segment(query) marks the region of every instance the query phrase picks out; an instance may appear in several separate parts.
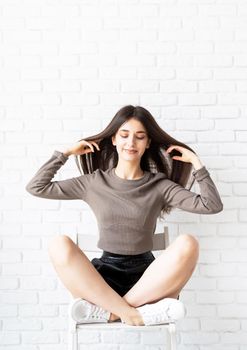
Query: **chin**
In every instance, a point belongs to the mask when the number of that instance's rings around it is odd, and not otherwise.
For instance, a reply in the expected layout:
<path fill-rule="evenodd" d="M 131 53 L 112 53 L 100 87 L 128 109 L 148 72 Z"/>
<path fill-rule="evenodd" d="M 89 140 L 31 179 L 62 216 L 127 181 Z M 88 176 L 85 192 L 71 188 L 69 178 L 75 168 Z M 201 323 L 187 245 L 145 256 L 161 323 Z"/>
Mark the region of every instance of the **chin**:
<path fill-rule="evenodd" d="M 124 156 L 126 157 L 121 157 L 122 160 L 130 162 L 140 163 L 140 158 L 138 157 L 128 157 Z"/>

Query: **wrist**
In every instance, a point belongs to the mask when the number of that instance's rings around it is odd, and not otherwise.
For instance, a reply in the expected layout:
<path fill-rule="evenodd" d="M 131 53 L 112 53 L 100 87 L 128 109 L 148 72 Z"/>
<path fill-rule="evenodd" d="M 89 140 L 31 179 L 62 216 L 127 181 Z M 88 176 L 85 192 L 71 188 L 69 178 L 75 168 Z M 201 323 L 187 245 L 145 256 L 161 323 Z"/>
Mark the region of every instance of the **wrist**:
<path fill-rule="evenodd" d="M 68 150 L 66 150 L 62 152 L 66 157 L 69 157 L 72 153 Z"/>
<path fill-rule="evenodd" d="M 193 166 L 195 170 L 198 170 L 202 168 L 203 166 L 202 162 L 198 159 L 195 159 L 192 163 Z"/>

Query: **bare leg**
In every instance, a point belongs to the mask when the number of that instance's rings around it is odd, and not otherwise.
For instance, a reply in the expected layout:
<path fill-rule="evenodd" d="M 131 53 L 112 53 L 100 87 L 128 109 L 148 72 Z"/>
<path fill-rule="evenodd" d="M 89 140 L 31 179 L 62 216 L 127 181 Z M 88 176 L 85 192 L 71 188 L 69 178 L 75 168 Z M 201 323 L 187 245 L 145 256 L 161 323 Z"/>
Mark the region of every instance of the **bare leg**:
<path fill-rule="evenodd" d="M 106 310 L 110 311 L 115 316 L 109 320 L 114 320 L 120 318 L 128 324 L 139 325 L 144 324 L 137 310 L 133 307 L 109 286 L 95 268 L 87 257 L 71 239 L 67 236 L 63 235 L 54 238 L 50 241 L 48 250 L 50 257 L 55 269 L 64 285 L 71 293 L 76 298 L 82 298 L 101 307 Z"/>
<path fill-rule="evenodd" d="M 191 276 L 195 268 L 199 253 L 198 242 L 193 236 L 184 234 L 179 236 L 166 250 L 151 263 L 137 283 L 128 291 L 123 298 L 132 306 L 137 307 L 147 303 L 154 302 L 166 297 L 177 298 L 180 292 Z"/>
<path fill-rule="evenodd" d="M 166 297 L 173 298 L 177 298 L 180 292 L 191 276 L 195 268 L 199 253 L 199 246 L 197 241 L 192 235 L 183 234 L 178 237 L 166 250 L 151 263 L 137 283 L 122 297 L 127 301 L 129 305 L 136 307 L 149 303 L 155 302 Z M 111 319 L 113 320 L 117 319 L 117 315 L 112 315 Z"/>

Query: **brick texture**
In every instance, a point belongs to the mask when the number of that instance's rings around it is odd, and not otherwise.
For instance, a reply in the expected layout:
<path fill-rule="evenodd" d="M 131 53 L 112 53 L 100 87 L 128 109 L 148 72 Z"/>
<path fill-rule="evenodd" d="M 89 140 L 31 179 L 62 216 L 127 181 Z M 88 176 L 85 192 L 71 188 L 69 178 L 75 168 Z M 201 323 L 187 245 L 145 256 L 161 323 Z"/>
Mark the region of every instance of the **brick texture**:
<path fill-rule="evenodd" d="M 58 279 L 47 255 L 47 243 L 52 236 L 59 234 L 72 234 L 78 231 L 88 233 L 97 232 L 96 220 L 86 203 L 52 201 L 30 197 L 24 186 L 55 149 L 60 150 L 82 138 L 100 131 L 124 104 L 144 105 L 156 118 L 160 126 L 173 136 L 194 148 L 208 169 L 218 188 L 224 203 L 224 211 L 216 215 L 206 216 L 176 211 L 166 218 L 172 241 L 178 234 L 189 233 L 195 235 L 200 243 L 200 255 L 198 265 L 191 279 L 179 295 L 187 308 L 187 317 L 178 324 L 179 350 L 243 350 L 247 348 L 247 241 L 245 237 L 247 230 L 247 160 L 247 97 L 247 4 L 241 0 L 206 0 L 200 1 L 168 0 L 147 0 L 37 1 L 2 0 L 0 4 L 0 171 L 0 274 L 0 350 L 67 350 L 67 309 L 69 295 Z M 81 349 L 96 350 L 162 349 L 163 335 L 135 331 L 130 334 L 91 331 L 80 335 Z M 54 179 L 63 179 L 80 175 L 71 157 Z"/>

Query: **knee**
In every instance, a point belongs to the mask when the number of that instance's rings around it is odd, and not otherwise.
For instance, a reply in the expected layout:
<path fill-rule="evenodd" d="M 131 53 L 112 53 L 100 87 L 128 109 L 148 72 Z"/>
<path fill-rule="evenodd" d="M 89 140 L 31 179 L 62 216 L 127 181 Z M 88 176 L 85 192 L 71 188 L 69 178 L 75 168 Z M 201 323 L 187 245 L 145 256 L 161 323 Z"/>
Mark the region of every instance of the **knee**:
<path fill-rule="evenodd" d="M 65 235 L 54 236 L 49 242 L 48 245 L 48 252 L 50 257 L 54 263 L 61 265 L 67 265 L 72 255 L 73 248 L 75 244 L 74 243 L 71 239 L 71 238 Z"/>
<path fill-rule="evenodd" d="M 179 250 L 181 255 L 185 257 L 194 258 L 197 260 L 198 259 L 199 251 L 199 244 L 197 239 L 193 236 L 189 234 L 181 234 L 177 239 L 177 240 L 179 244 Z"/>

